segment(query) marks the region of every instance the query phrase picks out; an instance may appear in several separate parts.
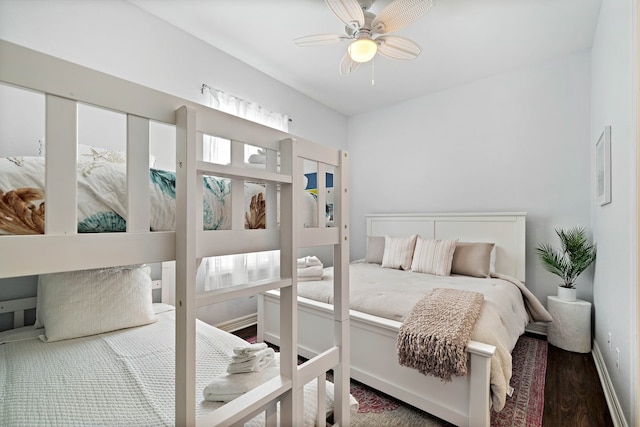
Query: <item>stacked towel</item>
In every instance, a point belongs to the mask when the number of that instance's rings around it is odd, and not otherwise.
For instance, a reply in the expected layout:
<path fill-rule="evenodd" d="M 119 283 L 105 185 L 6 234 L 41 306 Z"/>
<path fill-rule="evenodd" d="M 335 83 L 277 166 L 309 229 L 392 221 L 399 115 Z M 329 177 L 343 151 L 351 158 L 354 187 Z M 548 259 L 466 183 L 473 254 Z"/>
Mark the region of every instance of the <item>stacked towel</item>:
<path fill-rule="evenodd" d="M 321 266 L 323 265 L 321 261 L 315 256 L 305 256 L 307 257 L 299 258 L 297 260 L 297 268 L 300 269 L 308 267 Z"/>
<path fill-rule="evenodd" d="M 261 371 L 248 373 L 234 374 L 225 374 L 217 377 L 203 389 L 203 398 L 208 401 L 219 401 L 226 402 L 232 400 L 253 389 L 280 374 L 279 354 L 276 353 L 273 363 Z"/>
<path fill-rule="evenodd" d="M 297 275 L 299 281 L 304 281 L 321 280 L 323 276 L 323 264 L 317 257 L 313 256 L 309 256 L 297 259 Z"/>
<path fill-rule="evenodd" d="M 249 344 L 248 346 L 234 348 L 234 353 L 231 361 L 227 369 L 228 374 L 232 374 L 258 372 L 271 365 L 275 357 L 275 353 L 273 349 L 267 347 L 265 343 Z"/>

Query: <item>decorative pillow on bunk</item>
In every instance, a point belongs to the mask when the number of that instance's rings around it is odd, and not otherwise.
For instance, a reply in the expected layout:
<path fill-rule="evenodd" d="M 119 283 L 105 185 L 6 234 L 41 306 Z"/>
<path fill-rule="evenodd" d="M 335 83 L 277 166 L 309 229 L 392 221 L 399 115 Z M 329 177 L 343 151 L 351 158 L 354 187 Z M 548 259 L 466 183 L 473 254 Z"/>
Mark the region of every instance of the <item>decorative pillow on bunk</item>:
<path fill-rule="evenodd" d="M 382 264 L 384 254 L 385 244 L 385 237 L 381 236 L 372 236 L 367 238 L 367 244 L 365 261 L 368 263 Z"/>
<path fill-rule="evenodd" d="M 89 168 L 90 169 L 102 163 L 107 163 L 126 164 L 126 151 L 115 150 L 82 144 L 78 144 L 78 164 L 85 169 Z M 154 156 L 150 154 L 149 157 L 149 167 L 155 167 L 156 160 Z"/>
<path fill-rule="evenodd" d="M 491 259 L 491 255 L 495 245 L 494 243 L 480 242 L 458 242 L 453 255 L 451 273 L 484 278 L 489 277 L 490 273 Z"/>
<path fill-rule="evenodd" d="M 391 237 L 386 235 L 383 257 L 381 266 L 385 268 L 390 268 L 407 270 L 410 269 L 415 248 L 417 235 L 413 235 L 409 237 Z"/>
<path fill-rule="evenodd" d="M 156 321 L 152 303 L 150 270 L 148 266 L 120 267 L 49 274 L 40 276 L 40 283 L 37 304 L 38 321 L 45 327 L 45 334 L 40 336 L 41 341 L 50 342 L 91 335 L 148 324 Z"/>
<path fill-rule="evenodd" d="M 415 272 L 432 274 L 442 276 L 449 276 L 451 272 L 453 256 L 456 246 L 457 240 L 430 240 L 418 238 L 416 244 L 414 256 L 411 266 L 411 270 Z"/>

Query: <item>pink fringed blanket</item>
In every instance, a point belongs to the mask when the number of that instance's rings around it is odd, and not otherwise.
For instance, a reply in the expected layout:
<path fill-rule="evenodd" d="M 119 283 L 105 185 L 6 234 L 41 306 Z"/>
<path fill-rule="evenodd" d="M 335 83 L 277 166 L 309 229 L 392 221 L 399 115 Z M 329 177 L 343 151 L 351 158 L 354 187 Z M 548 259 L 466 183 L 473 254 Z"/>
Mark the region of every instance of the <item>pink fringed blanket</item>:
<path fill-rule="evenodd" d="M 468 342 L 474 325 L 480 315 L 484 298 L 481 293 L 447 288 L 437 288 L 417 303 L 401 327 L 398 335 L 397 348 L 399 361 L 401 365 L 417 369 L 422 373 L 436 376 L 445 381 L 451 381 L 452 376 L 464 376 L 467 372 L 467 357 L 465 351 Z"/>

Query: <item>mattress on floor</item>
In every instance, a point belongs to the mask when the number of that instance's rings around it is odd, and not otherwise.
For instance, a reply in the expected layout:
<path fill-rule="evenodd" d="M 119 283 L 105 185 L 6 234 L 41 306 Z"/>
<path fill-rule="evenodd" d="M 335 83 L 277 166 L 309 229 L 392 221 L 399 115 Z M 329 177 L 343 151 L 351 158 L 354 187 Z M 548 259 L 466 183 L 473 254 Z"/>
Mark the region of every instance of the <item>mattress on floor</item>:
<path fill-rule="evenodd" d="M 174 376 L 175 310 L 166 304 L 154 304 L 159 321 L 149 325 L 81 338 L 47 343 L 37 338 L 44 330 L 26 327 L 0 333 L 0 426 L 69 425 L 129 425 L 174 425 Z M 221 402 L 210 402 L 202 400 L 202 391 L 213 378 L 225 373 L 234 347 L 246 345 L 245 340 L 198 321 L 196 335 L 197 372 L 196 385 L 196 415 L 200 416 L 221 406 Z M 305 425 L 314 425 L 316 402 L 315 383 L 305 387 Z M 247 423 L 251 426 L 265 425 L 262 414 Z M 332 394 L 332 387 L 327 387 L 327 395 Z"/>

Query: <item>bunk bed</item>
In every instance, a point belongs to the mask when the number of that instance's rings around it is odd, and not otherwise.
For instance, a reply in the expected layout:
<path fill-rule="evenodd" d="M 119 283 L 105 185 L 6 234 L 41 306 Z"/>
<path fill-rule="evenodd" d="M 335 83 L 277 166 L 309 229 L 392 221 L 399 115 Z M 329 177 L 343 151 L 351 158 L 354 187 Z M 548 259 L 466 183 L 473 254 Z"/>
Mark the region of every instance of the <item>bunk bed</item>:
<path fill-rule="evenodd" d="M 366 216 L 367 257 L 351 264 L 351 377 L 458 426 L 489 426 L 491 408 L 501 409 L 508 393 L 511 374 L 511 351 L 526 325 L 534 321 L 549 321 L 550 317 L 538 300 L 524 287 L 525 271 L 525 213 L 379 214 Z M 435 289 L 444 288 L 483 293 L 482 309 L 466 347 L 467 375 L 453 376 L 449 382 L 438 376 L 425 374 L 406 363 L 401 364 L 400 339 L 403 323 L 410 315 L 413 306 Z M 408 271 L 412 264 L 411 258 L 404 268 L 385 268 L 381 265 L 386 242 L 385 236 L 409 240 L 409 236 L 419 236 L 426 240 L 457 241 L 475 249 L 468 253 L 466 264 L 456 265 L 455 274 L 439 275 Z M 332 270 L 326 269 L 322 281 L 300 283 L 299 289 L 300 353 L 306 356 L 315 355 L 330 339 L 329 335 L 321 333 L 332 311 L 333 299 L 323 291 L 332 280 Z M 280 303 L 280 294 L 274 290 L 259 296 L 259 337 L 269 342 L 279 343 L 277 311 Z"/>
<path fill-rule="evenodd" d="M 349 394 L 348 237 L 348 153 L 327 147 L 81 66 L 0 40 L 0 83 L 45 94 L 46 138 L 44 193 L 47 209 L 41 208 L 44 233 L 0 235 L 0 279 L 39 275 L 38 296 L 0 302 L 0 313 L 13 313 L 13 329 L 0 333 L 3 364 L 0 368 L 0 390 L 10 390 L 12 378 L 20 377 L 16 395 L 2 395 L 2 411 L 10 411 L 18 424 L 48 423 L 46 418 L 64 424 L 90 424 L 103 408 L 110 410 L 103 418 L 121 426 L 130 420 L 144 424 L 207 425 L 255 425 L 258 416 L 260 425 L 304 425 L 310 383 L 316 412 L 310 418 L 318 425 L 326 425 L 326 409 L 331 405 L 335 424 L 349 426 L 351 399 Z M 196 308 L 276 289 L 281 291 L 279 370 L 272 377 L 222 406 L 202 401 L 202 385 L 221 372 L 232 349 L 245 341 L 198 321 Z M 126 178 L 123 183 L 126 231 L 78 233 L 77 107 L 80 102 L 127 115 Z M 335 339 L 321 354 L 298 366 L 297 341 L 297 248 L 320 245 L 334 247 L 336 308 L 331 329 Z M 153 204 L 149 182 L 149 125 L 152 120 L 176 127 L 175 229 L 152 231 Z M 203 257 L 273 250 L 280 250 L 280 277 L 199 293 L 195 293 L 196 267 Z M 303 204 L 303 161 L 316 162 L 319 171 L 332 168 L 340 195 L 334 202 L 334 227 L 325 227 L 324 195 L 319 195 L 315 213 L 319 227 L 304 228 L 298 207 Z M 204 224 L 203 183 L 209 176 L 230 180 L 230 226 L 223 230 L 209 230 Z M 176 308 L 150 302 L 151 276 L 139 272 L 149 264 L 175 260 Z M 246 182 L 262 184 L 266 201 L 264 229 L 246 229 L 245 194 Z M 232 160 L 228 166 L 202 161 L 203 134 L 231 140 Z M 245 143 L 267 150 L 265 169 L 243 168 L 241 156 Z M 56 368 L 42 348 L 62 356 L 64 387 L 41 379 L 57 376 L 38 369 Z M 76 293 L 93 300 L 92 292 L 106 295 L 97 306 L 76 303 Z M 34 308 L 43 330 L 24 325 L 27 310 Z M 96 371 L 106 371 L 116 382 L 131 386 L 135 391 L 118 389 L 112 380 L 102 384 Z M 65 358 L 72 349 L 85 351 L 86 346 L 99 348 L 84 358 Z M 74 378 L 84 378 L 80 389 L 66 392 Z M 324 379 L 327 371 L 334 370 L 334 386 L 326 386 Z M 158 329 L 176 331 L 161 339 Z M 114 290 L 121 293 L 118 304 L 111 300 Z M 26 209 L 39 209 L 26 198 Z M 78 401 L 80 395 L 100 398 Z M 139 302 L 126 312 L 131 299 Z M 105 279 L 106 273 L 117 275 L 115 279 Z M 334 388 L 334 400 L 325 399 Z"/>

